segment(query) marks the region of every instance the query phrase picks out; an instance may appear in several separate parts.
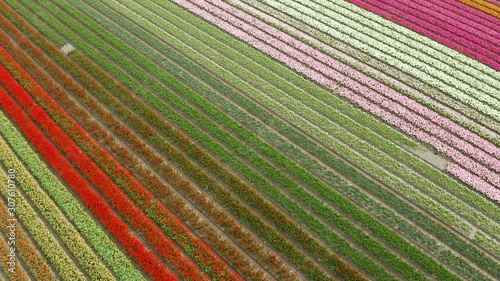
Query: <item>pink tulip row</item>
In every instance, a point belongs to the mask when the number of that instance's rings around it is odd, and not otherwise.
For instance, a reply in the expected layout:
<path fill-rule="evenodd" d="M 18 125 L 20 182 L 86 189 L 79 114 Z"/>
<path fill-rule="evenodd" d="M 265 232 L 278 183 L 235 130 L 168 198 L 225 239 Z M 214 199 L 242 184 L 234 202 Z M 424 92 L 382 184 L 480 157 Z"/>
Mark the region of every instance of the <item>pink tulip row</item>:
<path fill-rule="evenodd" d="M 387 122 L 399 128 L 407 134 L 413 136 L 436 149 L 440 152 L 448 156 L 463 167 L 491 183 L 496 186 L 500 186 L 500 179 L 496 173 L 489 170 L 488 169 L 467 157 L 455 149 L 444 143 L 434 136 L 430 135 L 414 124 L 401 119 L 379 107 L 349 90 L 344 88 L 339 91 L 341 95 L 373 114 L 380 117 Z"/>
<path fill-rule="evenodd" d="M 466 170 L 465 170 L 458 165 L 454 163 L 447 164 L 447 171 L 454 175 L 462 181 L 468 184 L 494 201 L 500 203 L 500 194 L 499 190 L 483 180 L 475 175 L 472 174 Z"/>
<path fill-rule="evenodd" d="M 401 11 L 392 6 L 377 0 L 348 0 L 352 3 L 367 10 L 415 31 L 423 35 L 433 39 L 447 46 L 471 57 L 488 65 L 496 70 L 500 70 L 500 60 L 498 55 L 488 50 L 479 48 L 476 52 L 474 49 L 479 47 L 473 45 L 474 48 L 467 47 L 462 44 L 457 43 L 448 37 L 449 38 L 441 36 L 439 31 L 435 29 L 435 25 L 416 18 L 413 15 L 407 12 Z M 456 35 L 454 39 L 458 39 Z"/>
<path fill-rule="evenodd" d="M 494 54 L 498 54 L 500 51 L 500 38 L 498 38 L 499 33 L 486 27 L 476 28 L 471 25 L 472 21 L 463 18 L 445 9 L 435 6 L 428 8 L 426 4 L 429 2 L 422 0 L 411 1 L 391 0 L 381 0 L 384 2 L 389 4 L 402 11 L 408 12 L 408 13 L 424 22 L 432 23 L 436 33 L 443 36 L 451 32 L 450 39 L 455 39 L 454 37 L 460 37 L 456 39 L 465 39 L 459 42 L 472 42 L 481 48 L 489 49 Z M 467 48 L 468 44 L 465 45 Z"/>
<path fill-rule="evenodd" d="M 336 88 L 338 84 L 313 69 L 321 69 L 323 73 L 331 77 L 338 77 L 339 73 L 333 69 L 322 64 L 306 54 L 316 55 L 323 59 L 333 66 L 340 67 L 347 71 L 348 68 L 334 61 L 313 49 L 302 43 L 246 14 L 242 11 L 220 1 L 209 1 L 216 4 L 216 6 L 200 0 L 192 0 L 196 5 L 184 0 L 175 0 L 179 4 L 187 8 L 206 19 L 214 23 L 241 39 L 260 49 L 297 70 L 307 75 L 316 81 L 324 85 Z M 395 103 L 351 79 L 344 76 L 339 82 L 350 88 L 354 88 L 363 93 L 367 93 L 372 100 L 391 110 L 399 115 L 403 115 L 411 122 L 438 135 L 467 153 L 481 161 L 487 162 L 492 169 L 499 170 L 499 161 L 493 157 L 436 126 L 428 120 L 414 114 L 399 104 Z M 496 184 L 500 185 L 496 180 L 495 173 L 487 168 L 459 152 L 455 149 L 432 137 L 431 141 L 425 141 L 444 152 L 467 168 L 484 178 Z M 403 96 L 393 92 L 396 97 L 401 98 L 410 106 L 414 106 L 420 111 L 430 116 L 429 118 L 437 118 L 439 122 L 449 123 L 451 129 L 458 130 L 466 136 L 473 137 L 485 144 L 498 154 L 498 148 L 448 120 L 438 115 Z M 273 33 L 279 38 L 287 41 L 290 45 L 269 36 L 254 27 L 256 26 Z M 255 25 L 251 26 L 245 22 L 238 19 L 221 9 L 225 9 Z M 390 123 L 401 125 L 398 127 L 404 127 L 403 124 L 410 124 L 406 121 L 399 119 Z M 363 81 L 367 84 L 384 87 L 376 81 Z M 296 60 L 297 59 L 312 66 L 312 69 L 306 67 Z M 305 54 L 299 52 L 291 46 L 304 49 Z M 353 73 L 361 78 L 369 79 L 358 73 Z M 430 137 L 426 134 L 424 141 Z M 386 112 L 383 111 L 377 115 L 382 115 Z M 378 89 L 383 90 L 391 91 L 390 89 Z"/>
<path fill-rule="evenodd" d="M 412 100 L 394 91 L 390 88 L 336 61 L 305 44 L 259 21 L 254 21 L 253 18 L 246 14 L 242 11 L 219 1 L 214 1 L 220 8 L 231 12 L 231 13 L 252 23 L 261 30 L 256 30 L 254 27 L 242 22 L 228 14 L 209 5 L 203 1 L 194 1 L 213 12 L 218 14 L 223 17 L 229 17 L 231 23 L 235 23 L 249 34 L 253 34 L 273 46 L 280 46 L 281 50 L 290 54 L 292 58 L 303 58 L 303 62 L 310 65 L 315 69 L 324 69 L 323 73 L 334 79 L 342 75 L 332 69 L 334 69 L 362 81 L 363 84 L 370 85 L 381 93 L 390 93 L 386 96 L 406 106 L 404 107 L 391 101 L 361 84 L 351 79 L 346 79 L 339 81 L 344 85 L 363 93 L 370 93 L 370 96 L 376 103 L 387 104 L 387 108 L 393 111 L 397 109 L 397 113 L 414 122 L 419 122 L 429 130 L 445 139 L 448 139 L 458 147 L 478 160 L 483 162 L 497 171 L 500 171 L 500 165 L 499 161 L 482 150 L 477 148 L 433 124 L 409 111 L 408 108 L 412 108 L 418 113 L 434 121 L 439 124 L 473 143 L 482 143 L 486 151 L 494 151 L 498 157 L 500 150 L 494 145 L 488 142 L 467 130 Z M 263 33 L 262 30 L 267 30 L 281 40 L 281 42 Z M 313 55 L 317 60 L 304 55 L 303 53 Z M 290 45 L 304 52 L 302 53 L 290 47 Z M 319 62 L 327 62 L 331 68 Z M 283 44 L 282 40 L 289 44 L 289 45 Z"/>

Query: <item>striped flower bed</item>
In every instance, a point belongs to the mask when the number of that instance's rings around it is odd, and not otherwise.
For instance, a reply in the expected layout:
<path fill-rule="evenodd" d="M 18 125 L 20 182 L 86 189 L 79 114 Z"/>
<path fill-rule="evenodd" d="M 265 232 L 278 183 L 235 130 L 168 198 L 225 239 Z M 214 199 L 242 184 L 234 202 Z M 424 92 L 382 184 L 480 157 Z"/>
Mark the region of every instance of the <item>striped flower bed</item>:
<path fill-rule="evenodd" d="M 18 280 L 40 279 L 55 280 L 485 280 L 499 280 L 500 200 L 500 8 L 497 0 L 352 0 L 348 1 L 246 0 L 112 0 L 54 1 L 6 0 L 0 2 L 0 179 L 9 166 L 19 172 L 17 249 L 0 248 L 4 252 L 17 251 L 16 276 L 9 273 L 5 265 L 0 266 L 0 278 Z M 3 189 L 0 208 L 5 208 L 6 193 Z M 7 210 L 0 210 L 0 217 L 7 217 Z M 0 230 L 3 242 L 8 233 Z"/>

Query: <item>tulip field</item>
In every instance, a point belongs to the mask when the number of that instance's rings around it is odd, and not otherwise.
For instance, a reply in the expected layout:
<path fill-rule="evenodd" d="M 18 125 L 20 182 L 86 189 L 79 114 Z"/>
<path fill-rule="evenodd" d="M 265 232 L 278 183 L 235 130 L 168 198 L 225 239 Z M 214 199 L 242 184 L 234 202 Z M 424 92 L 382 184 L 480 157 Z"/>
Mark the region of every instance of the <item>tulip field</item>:
<path fill-rule="evenodd" d="M 0 0 L 0 250 L 3 257 L 0 269 L 0 280 L 280 280 L 500 280 L 500 1 L 492 0 L 133 0 Z"/>

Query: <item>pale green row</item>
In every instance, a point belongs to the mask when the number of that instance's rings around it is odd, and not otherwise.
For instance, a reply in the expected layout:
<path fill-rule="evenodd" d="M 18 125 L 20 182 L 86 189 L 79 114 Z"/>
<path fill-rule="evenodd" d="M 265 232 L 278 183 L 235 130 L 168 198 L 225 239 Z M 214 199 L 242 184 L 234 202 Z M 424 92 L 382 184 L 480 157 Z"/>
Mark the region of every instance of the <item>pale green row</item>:
<path fill-rule="evenodd" d="M 36 205 L 40 204 L 42 213 L 49 222 L 54 225 L 55 229 L 62 232 L 60 236 L 80 261 L 81 265 L 88 270 L 90 276 L 96 280 L 112 280 L 113 276 L 100 260 L 102 259 L 121 280 L 144 280 L 140 272 L 120 250 L 117 246 L 103 230 L 101 226 L 87 213 L 82 205 L 73 196 L 32 149 L 26 141 L 2 113 L 0 117 L 0 131 L 15 152 L 26 165 L 29 171 L 24 168 L 20 162 L 14 158 L 5 162 L 16 166 L 19 178 L 26 181 L 25 189 Z M 2 154 L 13 153 L 2 139 L 0 143 Z M 100 259 L 86 246 L 84 240 L 78 235 L 77 231 L 81 233 L 97 253 Z M 70 226 L 62 229 L 63 225 L 57 226 L 57 222 L 69 224 L 69 220 L 74 224 L 77 230 Z M 36 185 L 34 180 L 30 175 L 37 178 L 43 189 Z M 73 242 L 83 246 L 78 249 L 76 245 L 70 247 Z M 64 216 L 59 209 L 64 212 Z M 49 198 L 53 198 L 54 202 Z"/>

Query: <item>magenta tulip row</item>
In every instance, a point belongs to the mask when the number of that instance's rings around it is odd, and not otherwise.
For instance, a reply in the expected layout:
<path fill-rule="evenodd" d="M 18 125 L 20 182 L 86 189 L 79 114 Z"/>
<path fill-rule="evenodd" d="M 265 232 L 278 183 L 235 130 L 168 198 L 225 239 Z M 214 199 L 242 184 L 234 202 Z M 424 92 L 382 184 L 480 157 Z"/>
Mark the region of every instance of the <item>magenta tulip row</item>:
<path fill-rule="evenodd" d="M 399 10 L 397 5 L 390 5 L 378 0 L 349 0 L 349 2 L 381 16 L 387 19 L 413 30 L 419 33 L 473 58 L 488 65 L 496 70 L 500 70 L 500 59 L 498 54 L 470 42 L 471 47 L 467 46 L 467 40 L 460 44 L 454 40 L 461 41 L 459 36 L 446 37 L 441 35 L 445 32 L 439 29 L 435 24 L 429 23 L 424 20 L 416 18 L 412 13 Z M 493 16 L 488 16 L 493 18 Z"/>
<path fill-rule="evenodd" d="M 500 152 L 499 148 L 447 119 L 375 81 L 338 62 L 280 31 L 219 0 L 207 1 L 194 0 L 190 2 L 183 0 L 175 0 L 175 2 L 217 25 L 237 37 L 249 43 L 323 85 L 332 88 L 338 88 L 339 82 L 348 89 L 344 88 L 341 92 L 354 103 L 361 93 L 372 100 L 363 106 L 366 109 L 399 127 L 409 134 L 413 135 L 449 156 L 465 168 L 495 185 L 500 186 L 494 171 L 500 171 L 498 156 Z M 389 95 L 389 99 L 337 71 L 346 73 L 383 93 Z M 430 119 L 464 138 L 470 138 L 469 143 L 432 123 Z M 378 107 L 375 111 L 370 109 L 378 104 L 394 112 L 397 117 Z M 411 108 L 429 119 L 424 118 L 412 112 L 407 108 Z M 261 30 L 265 30 L 276 36 L 280 41 L 265 33 Z M 479 161 L 474 160 L 458 151 L 458 149 Z M 437 136 L 432 136 L 421 130 L 426 130 Z M 474 146 L 471 143 L 482 146 L 484 150 Z M 323 74 L 319 73 L 313 69 L 322 70 Z M 359 94 L 354 93 L 349 89 L 355 89 Z M 485 151 L 491 152 L 496 156 L 489 155 Z M 400 101 L 404 106 L 391 100 Z M 317 60 L 327 63 L 328 67 Z M 487 167 L 477 162 L 484 162 Z M 306 68 L 302 63 L 311 66 Z M 437 137 L 449 143 L 446 144 Z M 254 24 L 249 26 L 248 22 Z"/>
<path fill-rule="evenodd" d="M 465 43 L 465 47 L 469 46 L 469 42 L 474 43 L 469 47 L 478 46 L 476 52 L 483 48 L 491 53 L 496 54 L 500 52 L 498 33 L 494 30 L 484 26 L 474 27 L 472 25 L 473 21 L 459 16 L 439 6 L 434 6 L 428 7 L 428 2 L 424 0 L 407 1 L 395 0 L 382 0 L 379 2 L 384 2 L 405 13 L 409 13 L 408 18 L 413 18 L 425 23 L 430 23 L 431 30 L 438 34 L 451 39 L 459 43 Z"/>
<path fill-rule="evenodd" d="M 296 64 L 295 69 L 302 72 L 307 71 L 313 79 L 317 81 L 317 72 L 304 69 L 303 65 L 295 61 L 296 58 L 303 63 L 310 66 L 314 69 L 322 70 L 323 74 L 328 76 L 323 84 L 328 83 L 330 78 L 347 87 L 367 96 L 375 103 L 383 106 L 421 128 L 446 141 L 454 147 L 459 149 L 485 165 L 495 171 L 500 171 L 500 162 L 497 158 L 500 152 L 497 147 L 467 130 L 412 100 L 394 91 L 390 88 L 336 61 L 301 42 L 253 18 L 247 14 L 221 1 L 211 1 L 214 5 L 202 1 L 194 0 L 198 7 L 192 5 L 190 9 L 197 9 L 212 21 L 216 21 L 224 26 L 223 28 L 232 33 L 239 32 L 237 36 L 248 42 L 260 45 L 259 49 L 266 49 L 267 53 L 289 64 Z M 471 164 L 476 161 L 463 161 L 466 157 L 451 147 L 443 150 L 450 152 L 452 158 L 460 158 L 466 167 L 487 179 L 493 179 L 493 172 L 481 165 Z M 261 31 L 266 30 L 276 36 L 279 40 Z M 363 84 L 343 75 L 347 73 L 351 77 L 360 80 Z M 231 24 L 246 31 L 242 33 L 234 28 Z M 442 128 L 445 127 L 461 137 L 460 138 Z M 484 150 L 474 146 L 471 143 L 482 145 Z M 214 14 L 227 20 L 230 24 L 217 18 Z M 370 85 L 378 91 L 376 92 L 364 85 Z M 490 155 L 484 151 L 492 151 L 496 157 Z M 280 50 L 274 49 L 268 45 L 275 46 Z M 256 37 L 263 41 L 255 41 L 255 37 Z M 463 140 L 467 138 L 470 144 Z M 206 9 L 204 12 L 199 7 Z M 288 53 L 289 57 L 282 53 Z M 339 75 L 344 79 L 338 79 Z M 429 120 L 433 120 L 436 124 L 434 124 Z M 441 127 L 435 125 L 440 123 Z M 187 1 L 180 1 L 189 4 Z M 253 26 L 247 23 L 251 22 Z"/>
<path fill-rule="evenodd" d="M 447 165 L 447 171 L 454 175 L 462 181 L 468 184 L 494 201 L 500 203 L 500 194 L 498 189 L 483 180 L 475 175 L 472 174 L 455 163 L 451 163 Z"/>

